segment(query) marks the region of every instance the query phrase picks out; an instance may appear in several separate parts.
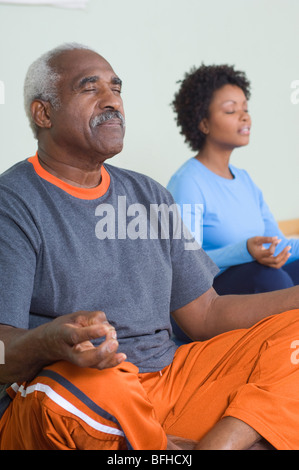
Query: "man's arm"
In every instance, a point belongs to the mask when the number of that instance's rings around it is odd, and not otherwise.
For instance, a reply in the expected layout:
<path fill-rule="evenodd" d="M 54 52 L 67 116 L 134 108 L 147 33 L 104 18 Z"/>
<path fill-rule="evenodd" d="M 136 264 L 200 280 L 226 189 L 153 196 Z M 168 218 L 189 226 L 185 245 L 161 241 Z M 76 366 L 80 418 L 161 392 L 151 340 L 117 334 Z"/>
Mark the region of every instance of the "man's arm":
<path fill-rule="evenodd" d="M 271 315 L 277 314 L 294 309 L 299 308 L 299 287 L 297 286 L 291 288 L 282 290 L 259 294 L 243 295 L 233 295 L 219 296 L 212 287 L 204 294 L 190 303 L 172 313 L 173 317 L 184 332 L 193 340 L 204 340 L 210 338 L 227 331 L 242 328 L 249 328 L 259 321 Z"/>
<path fill-rule="evenodd" d="M 0 340 L 4 343 L 5 357 L 5 364 L 0 365 L 0 384 L 27 381 L 31 379 L 45 366 L 60 360 L 66 360 L 82 367 L 91 367 L 101 369 L 115 366 L 126 359 L 125 353 L 117 353 L 118 345 L 115 329 L 109 324 L 104 313 L 100 311 L 92 312 L 83 311 L 56 318 L 57 319 L 31 330 L 26 330 L 0 325 Z M 90 341 L 103 336 L 107 336 L 100 346 L 94 347 Z"/>

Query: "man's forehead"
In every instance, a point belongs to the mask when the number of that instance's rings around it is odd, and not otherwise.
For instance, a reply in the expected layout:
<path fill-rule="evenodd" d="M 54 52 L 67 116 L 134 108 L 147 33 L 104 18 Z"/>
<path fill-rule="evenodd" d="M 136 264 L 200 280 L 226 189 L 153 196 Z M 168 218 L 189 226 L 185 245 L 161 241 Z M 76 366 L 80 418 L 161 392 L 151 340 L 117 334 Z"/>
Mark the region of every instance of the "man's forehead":
<path fill-rule="evenodd" d="M 111 75 L 111 77 L 116 77 L 115 73 L 108 61 L 103 57 L 95 52 L 87 49 L 75 49 L 77 50 L 66 51 L 64 52 L 54 59 L 53 64 L 58 73 L 74 83 L 81 80 L 85 77 L 92 76 L 97 76 L 101 77 L 101 75 L 106 74 Z"/>

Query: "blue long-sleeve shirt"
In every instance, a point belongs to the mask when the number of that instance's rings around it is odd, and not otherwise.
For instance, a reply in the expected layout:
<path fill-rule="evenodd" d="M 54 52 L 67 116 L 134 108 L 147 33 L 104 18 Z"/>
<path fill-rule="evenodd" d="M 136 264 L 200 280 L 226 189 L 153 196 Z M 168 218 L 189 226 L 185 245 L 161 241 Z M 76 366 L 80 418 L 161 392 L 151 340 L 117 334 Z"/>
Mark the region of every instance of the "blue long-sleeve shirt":
<path fill-rule="evenodd" d="M 287 246 L 291 246 L 291 255 L 287 263 L 299 258 L 299 239 L 288 239 L 284 236 L 264 199 L 262 193 L 246 171 L 230 165 L 230 169 L 234 179 L 226 179 L 214 173 L 195 158 L 191 158 L 184 163 L 171 178 L 167 187 L 180 207 L 185 224 L 201 244 L 203 248 L 218 266 L 221 272 L 231 266 L 253 261 L 253 257 L 249 253 L 247 249 L 247 240 L 254 236 L 277 236 L 281 241 L 276 248 L 275 256 Z M 194 231 L 195 206 L 202 205 L 202 240 L 198 239 L 198 231 Z"/>

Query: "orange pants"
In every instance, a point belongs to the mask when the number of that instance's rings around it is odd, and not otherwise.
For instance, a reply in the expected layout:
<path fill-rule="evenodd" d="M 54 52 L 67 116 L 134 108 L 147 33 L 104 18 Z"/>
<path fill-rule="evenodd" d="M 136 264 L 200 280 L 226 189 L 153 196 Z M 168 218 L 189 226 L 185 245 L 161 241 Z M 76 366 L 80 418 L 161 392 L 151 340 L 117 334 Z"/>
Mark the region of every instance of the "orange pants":
<path fill-rule="evenodd" d="M 9 393 L 13 399 L 0 421 L 0 449 L 148 449 L 157 450 L 166 448 L 166 433 L 199 440 L 224 416 L 233 416 L 249 424 L 277 449 L 286 450 L 299 449 L 299 310 L 293 310 L 264 320 L 249 329 L 232 331 L 218 336 L 208 341 L 192 343 L 179 347 L 172 363 L 160 372 L 140 374 L 136 366 L 127 362 L 117 367 L 100 371 L 93 369 L 82 369 L 65 362 L 56 363 L 44 369 L 32 382 L 10 388 Z"/>

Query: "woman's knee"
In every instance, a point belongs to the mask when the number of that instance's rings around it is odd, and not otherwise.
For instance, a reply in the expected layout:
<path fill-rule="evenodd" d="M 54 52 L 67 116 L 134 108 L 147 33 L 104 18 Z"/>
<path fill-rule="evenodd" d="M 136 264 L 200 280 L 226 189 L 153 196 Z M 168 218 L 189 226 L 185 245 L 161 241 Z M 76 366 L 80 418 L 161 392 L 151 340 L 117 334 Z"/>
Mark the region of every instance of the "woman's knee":
<path fill-rule="evenodd" d="M 281 269 L 277 269 L 265 266 L 255 261 L 232 267 L 219 276 L 214 279 L 214 287 L 219 295 L 232 294 L 249 294 L 273 291 L 291 287 L 294 285 L 292 280 L 288 273 Z"/>
<path fill-rule="evenodd" d="M 258 265 L 252 279 L 253 287 L 253 293 L 266 292 L 288 288 L 293 286 L 294 284 L 289 274 L 282 269 L 278 269 L 262 265 Z"/>
<path fill-rule="evenodd" d="M 299 285 L 299 259 L 296 260 L 291 262 L 287 264 L 283 267 L 283 270 L 290 276 L 292 280 L 294 285 Z"/>

